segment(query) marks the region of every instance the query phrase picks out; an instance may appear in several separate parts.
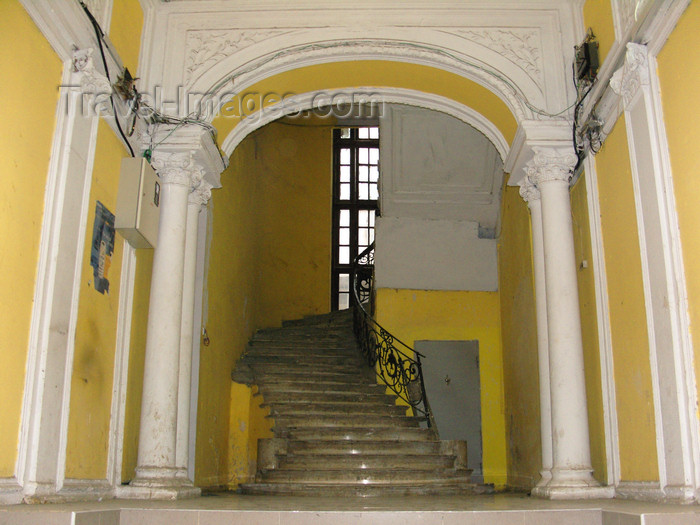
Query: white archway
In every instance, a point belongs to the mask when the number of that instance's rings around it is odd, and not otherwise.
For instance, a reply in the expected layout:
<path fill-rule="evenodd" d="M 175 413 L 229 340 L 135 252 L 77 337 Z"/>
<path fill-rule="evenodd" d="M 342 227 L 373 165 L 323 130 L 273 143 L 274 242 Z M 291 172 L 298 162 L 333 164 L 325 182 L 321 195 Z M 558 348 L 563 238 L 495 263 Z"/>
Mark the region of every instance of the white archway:
<path fill-rule="evenodd" d="M 377 87 L 362 87 L 358 88 L 313 91 L 289 97 L 278 103 L 264 108 L 246 117 L 227 135 L 222 144 L 222 149 L 229 158 L 246 136 L 267 124 L 284 116 L 293 115 L 305 110 L 320 109 L 339 103 L 344 104 L 355 102 L 374 104 L 403 104 L 446 113 L 470 125 L 480 131 L 495 147 L 504 162 L 508 154 L 510 146 L 500 130 L 487 118 L 468 106 L 442 96 L 408 89 Z"/>

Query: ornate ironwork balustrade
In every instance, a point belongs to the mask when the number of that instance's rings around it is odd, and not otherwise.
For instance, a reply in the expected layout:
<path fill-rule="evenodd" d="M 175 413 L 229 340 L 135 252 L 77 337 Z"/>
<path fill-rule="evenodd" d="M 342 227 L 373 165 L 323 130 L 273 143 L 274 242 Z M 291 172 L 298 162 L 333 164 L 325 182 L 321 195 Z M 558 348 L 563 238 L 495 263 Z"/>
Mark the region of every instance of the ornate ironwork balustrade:
<path fill-rule="evenodd" d="M 394 336 L 374 320 L 374 243 L 357 256 L 353 262 L 352 297 L 354 331 L 368 364 L 373 367 L 378 377 L 399 397 L 412 407 L 416 415 L 424 417 L 428 425 L 431 426 L 431 417 L 424 384 L 421 361 L 424 356 Z"/>

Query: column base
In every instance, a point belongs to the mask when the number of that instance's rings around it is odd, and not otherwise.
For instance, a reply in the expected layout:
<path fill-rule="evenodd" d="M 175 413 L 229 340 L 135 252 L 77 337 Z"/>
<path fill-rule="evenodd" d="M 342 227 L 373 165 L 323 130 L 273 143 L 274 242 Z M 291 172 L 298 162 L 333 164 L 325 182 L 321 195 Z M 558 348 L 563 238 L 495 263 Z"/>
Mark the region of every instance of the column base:
<path fill-rule="evenodd" d="M 118 487 L 116 494 L 118 498 L 129 499 L 147 499 L 170 500 L 193 498 L 201 496 L 201 489 L 197 487 L 185 476 L 177 476 L 181 469 L 170 468 L 146 467 L 136 469 L 136 478 L 127 486 Z"/>
<path fill-rule="evenodd" d="M 536 486 L 537 487 L 544 487 L 548 485 L 551 481 L 552 477 L 551 470 L 547 469 L 545 470 L 540 471 L 540 475 L 541 477 Z"/>
<path fill-rule="evenodd" d="M 551 473 L 551 479 L 544 485 L 544 477 L 536 487 L 532 490 L 531 495 L 535 497 L 552 500 L 581 499 L 612 499 L 615 495 L 615 488 L 611 486 L 602 486 L 593 478 L 591 470 L 573 470 L 553 469 Z"/>

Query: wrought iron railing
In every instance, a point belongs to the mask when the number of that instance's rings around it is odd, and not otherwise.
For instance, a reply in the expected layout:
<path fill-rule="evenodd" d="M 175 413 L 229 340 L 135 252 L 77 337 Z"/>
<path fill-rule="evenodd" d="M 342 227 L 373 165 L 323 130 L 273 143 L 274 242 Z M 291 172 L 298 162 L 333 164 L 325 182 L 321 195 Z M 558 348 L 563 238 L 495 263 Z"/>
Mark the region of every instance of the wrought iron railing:
<path fill-rule="evenodd" d="M 412 408 L 415 414 L 424 418 L 431 427 L 431 416 L 423 378 L 421 360 L 424 356 L 394 336 L 374 320 L 374 243 L 373 243 L 357 256 L 353 262 L 352 297 L 354 331 L 368 364 L 373 368 L 381 381 Z"/>

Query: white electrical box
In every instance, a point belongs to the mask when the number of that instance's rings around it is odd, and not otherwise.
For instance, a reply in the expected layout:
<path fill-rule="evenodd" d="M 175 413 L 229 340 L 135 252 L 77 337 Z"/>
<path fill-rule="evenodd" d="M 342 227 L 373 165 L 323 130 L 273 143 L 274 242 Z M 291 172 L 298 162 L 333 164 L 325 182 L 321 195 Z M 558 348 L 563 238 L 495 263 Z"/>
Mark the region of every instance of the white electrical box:
<path fill-rule="evenodd" d="M 122 161 L 116 208 L 115 229 L 135 248 L 156 248 L 159 222 L 160 186 L 157 175 L 145 158 L 124 158 Z"/>

